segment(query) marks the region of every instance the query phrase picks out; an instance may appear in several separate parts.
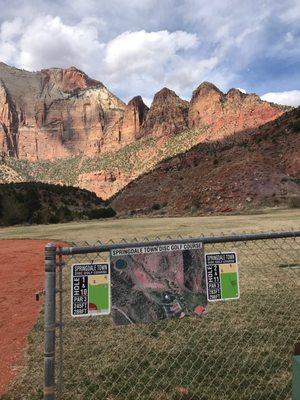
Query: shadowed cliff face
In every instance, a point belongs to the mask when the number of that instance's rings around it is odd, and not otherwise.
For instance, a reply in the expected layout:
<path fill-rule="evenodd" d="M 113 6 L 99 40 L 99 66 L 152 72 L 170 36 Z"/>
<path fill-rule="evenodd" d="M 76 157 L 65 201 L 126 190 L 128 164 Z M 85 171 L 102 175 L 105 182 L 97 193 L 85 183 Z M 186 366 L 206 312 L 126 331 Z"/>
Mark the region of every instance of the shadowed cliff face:
<path fill-rule="evenodd" d="M 18 157 L 18 139 L 19 121 L 18 116 L 15 105 L 10 96 L 3 82 L 0 79 L 0 126 L 1 146 L 4 152 L 12 156 Z"/>
<path fill-rule="evenodd" d="M 200 85 L 194 92 L 190 103 L 180 98 L 170 89 L 164 88 L 155 95 L 149 110 L 140 96 L 135 97 L 126 105 L 109 91 L 102 83 L 90 78 L 83 72 L 73 67 L 67 69 L 53 68 L 35 72 L 30 72 L 7 66 L 0 62 L 0 150 L 3 154 L 24 159 L 33 160 L 51 159 L 81 155 L 93 156 L 108 151 L 115 151 L 129 144 L 146 137 L 162 138 L 162 141 L 187 129 L 200 129 L 207 126 L 211 126 L 210 135 L 200 140 L 206 140 L 227 135 L 244 129 L 256 127 L 281 115 L 285 108 L 261 101 L 257 95 L 246 95 L 234 89 L 224 94 L 212 84 L 206 82 Z"/>

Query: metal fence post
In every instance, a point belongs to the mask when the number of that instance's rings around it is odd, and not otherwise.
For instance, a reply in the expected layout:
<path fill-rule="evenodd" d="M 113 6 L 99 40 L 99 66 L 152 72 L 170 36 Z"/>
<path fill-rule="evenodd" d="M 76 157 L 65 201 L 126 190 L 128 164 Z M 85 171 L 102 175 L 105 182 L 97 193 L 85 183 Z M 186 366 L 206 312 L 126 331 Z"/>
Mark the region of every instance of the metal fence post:
<path fill-rule="evenodd" d="M 50 243 L 45 246 L 45 313 L 44 326 L 45 330 L 44 349 L 44 400 L 55 400 L 55 337 L 56 321 L 55 298 L 56 294 L 55 283 L 56 250 L 56 244 Z"/>
<path fill-rule="evenodd" d="M 292 388 L 292 400 L 299 400 L 300 398 L 300 343 L 295 344 L 295 350 L 293 358 L 293 369 Z"/>
<path fill-rule="evenodd" d="M 62 398 L 63 384 L 63 286 L 62 275 L 64 263 L 63 262 L 62 256 L 60 253 L 60 246 L 58 249 L 59 256 L 58 261 L 58 268 L 59 266 L 58 275 L 58 281 L 59 303 L 59 317 L 58 315 L 59 320 L 57 326 L 58 324 L 59 332 L 59 367 L 58 365 L 59 370 L 58 371 L 57 394 L 60 399 Z"/>

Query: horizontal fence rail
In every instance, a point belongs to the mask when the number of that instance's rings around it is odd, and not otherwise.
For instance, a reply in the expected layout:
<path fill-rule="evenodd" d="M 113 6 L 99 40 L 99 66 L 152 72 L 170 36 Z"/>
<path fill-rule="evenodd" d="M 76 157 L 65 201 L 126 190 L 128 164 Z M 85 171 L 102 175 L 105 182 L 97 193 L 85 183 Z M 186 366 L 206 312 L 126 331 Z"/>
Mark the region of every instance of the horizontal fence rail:
<path fill-rule="evenodd" d="M 222 236 L 212 236 L 206 237 L 202 236 L 198 237 L 182 239 L 154 240 L 145 241 L 139 242 L 103 244 L 94 246 L 70 247 L 62 247 L 58 249 L 57 254 L 66 255 L 84 254 L 93 253 L 101 253 L 108 252 L 114 249 L 125 249 L 130 243 L 130 247 L 137 247 L 152 246 L 166 244 L 174 244 L 191 243 L 199 241 L 205 244 L 222 243 L 251 241 L 271 239 L 287 238 L 300 237 L 300 231 L 283 231 L 281 232 L 271 232 L 254 234 L 246 234 Z"/>

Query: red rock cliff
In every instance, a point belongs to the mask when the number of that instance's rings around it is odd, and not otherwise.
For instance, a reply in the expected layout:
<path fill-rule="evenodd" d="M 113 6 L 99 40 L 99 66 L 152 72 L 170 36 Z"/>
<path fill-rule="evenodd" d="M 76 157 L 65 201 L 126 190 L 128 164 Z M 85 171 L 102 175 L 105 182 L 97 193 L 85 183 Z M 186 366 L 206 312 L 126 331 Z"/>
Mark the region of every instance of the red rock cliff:
<path fill-rule="evenodd" d="M 162 90 L 156 93 L 145 121 L 142 126 L 140 132 L 140 137 L 151 135 L 157 137 L 173 135 L 183 131 L 187 128 L 189 103 L 177 96 L 175 92 L 167 88 L 163 88 Z"/>
<path fill-rule="evenodd" d="M 211 126 L 214 137 L 222 137 L 232 133 L 255 128 L 282 115 L 287 108 L 263 101 L 256 94 L 245 94 L 236 89 L 232 89 L 226 94 L 222 93 L 216 86 L 208 82 L 203 82 L 193 93 L 189 110 L 188 121 L 190 129 L 199 129 L 206 125 Z"/>
<path fill-rule="evenodd" d="M 1 89 L 0 115 L 6 115 L 6 121 L 2 125 L 2 130 L 9 126 L 10 135 L 3 136 L 1 151 L 7 154 L 31 160 L 56 158 L 80 154 L 93 155 L 101 152 L 104 140 L 116 124 L 124 114 L 125 104 L 115 96 L 101 83 L 91 79 L 81 71 L 73 67 L 64 70 L 56 68 L 34 72 L 29 72 L 10 67 L 0 62 L 0 78 L 4 84 Z M 12 132 L 15 142 L 11 140 Z"/>

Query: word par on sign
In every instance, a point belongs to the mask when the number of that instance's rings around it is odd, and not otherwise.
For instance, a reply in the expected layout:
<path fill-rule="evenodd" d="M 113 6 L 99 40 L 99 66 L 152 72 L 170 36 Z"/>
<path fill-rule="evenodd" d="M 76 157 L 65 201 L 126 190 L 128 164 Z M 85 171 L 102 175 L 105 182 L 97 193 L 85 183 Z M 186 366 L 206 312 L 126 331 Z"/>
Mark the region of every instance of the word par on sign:
<path fill-rule="evenodd" d="M 239 282 L 238 271 L 237 256 L 235 252 L 223 252 L 221 253 L 211 253 L 205 254 L 207 293 L 208 301 L 213 302 L 213 301 L 230 300 L 239 299 L 240 295 L 239 290 Z"/>
<path fill-rule="evenodd" d="M 95 263 L 93 264 L 75 264 L 72 266 L 71 285 L 71 313 L 73 317 L 84 316 L 106 315 L 110 314 L 110 267 L 108 263 Z"/>

